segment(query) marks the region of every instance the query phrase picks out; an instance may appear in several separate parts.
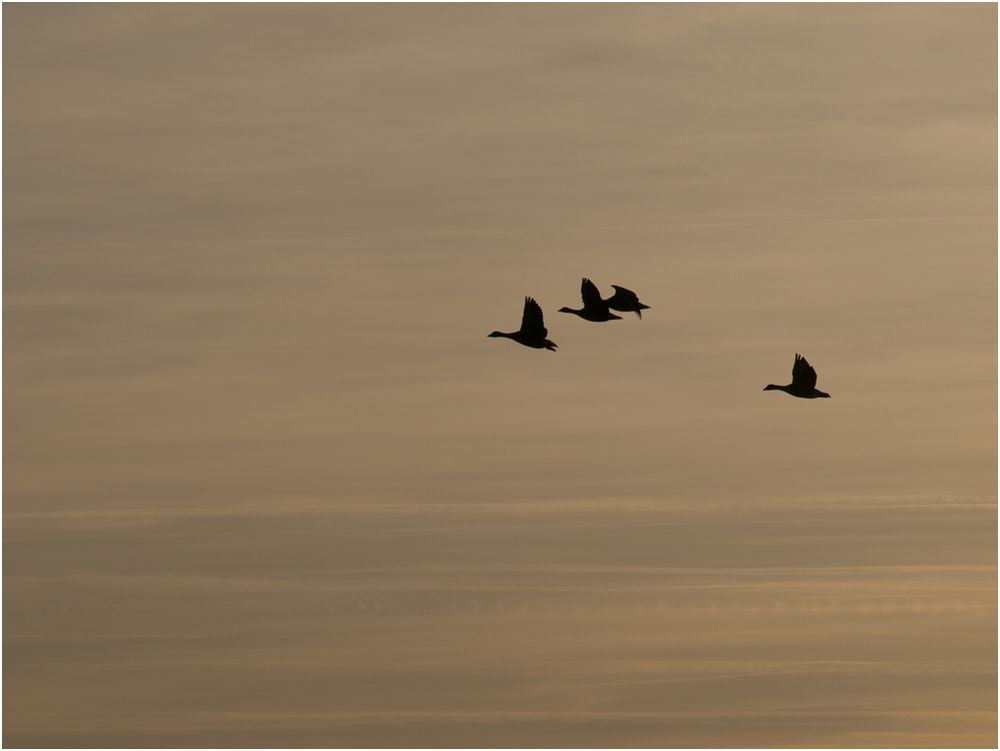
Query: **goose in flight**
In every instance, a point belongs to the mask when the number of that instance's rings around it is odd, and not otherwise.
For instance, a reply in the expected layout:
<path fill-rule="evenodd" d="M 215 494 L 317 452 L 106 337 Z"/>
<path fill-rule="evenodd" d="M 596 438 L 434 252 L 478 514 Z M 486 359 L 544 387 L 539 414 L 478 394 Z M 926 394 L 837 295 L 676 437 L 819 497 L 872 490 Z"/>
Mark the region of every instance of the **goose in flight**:
<path fill-rule="evenodd" d="M 639 318 L 643 317 L 641 311 L 650 307 L 640 302 L 637 295 L 632 291 L 617 285 L 611 285 L 615 291 L 614 295 L 604 301 L 610 309 L 623 312 L 635 312 Z"/>
<path fill-rule="evenodd" d="M 536 301 L 532 298 L 526 296 L 524 306 L 521 326 L 518 331 L 508 333 L 493 331 L 487 337 L 502 337 L 509 338 L 525 346 L 556 351 L 557 345 L 546 338 L 548 333 L 544 325 L 542 310 Z"/>
<path fill-rule="evenodd" d="M 586 320 L 594 322 L 602 322 L 621 319 L 621 317 L 610 313 L 608 303 L 602 299 L 596 286 L 589 279 L 583 278 L 581 286 L 581 295 L 584 305 L 582 309 L 577 310 L 566 307 L 560 308 L 559 312 L 571 313 L 577 315 Z"/>
<path fill-rule="evenodd" d="M 765 386 L 763 390 L 780 390 L 797 397 L 809 399 L 818 398 L 830 398 L 830 394 L 820 391 L 815 388 L 817 377 L 816 371 L 802 355 L 796 354 L 792 374 L 792 384 L 782 386 L 771 384 Z"/>

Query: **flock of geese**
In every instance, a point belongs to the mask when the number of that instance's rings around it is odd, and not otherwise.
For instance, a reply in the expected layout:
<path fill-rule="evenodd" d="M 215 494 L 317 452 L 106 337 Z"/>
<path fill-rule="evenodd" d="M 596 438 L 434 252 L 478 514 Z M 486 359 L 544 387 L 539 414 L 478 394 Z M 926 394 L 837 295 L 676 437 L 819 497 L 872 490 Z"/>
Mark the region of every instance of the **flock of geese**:
<path fill-rule="evenodd" d="M 636 293 L 617 285 L 611 285 L 616 293 L 607 299 L 603 299 L 595 283 L 584 277 L 581 285 L 582 309 L 563 307 L 558 312 L 570 313 L 590 322 L 603 322 L 622 319 L 610 311 L 635 312 L 641 319 L 642 311 L 650 307 L 640 302 Z M 526 296 L 520 329 L 513 332 L 494 331 L 487 336 L 508 338 L 527 347 L 556 351 L 557 345 L 547 338 L 548 332 L 544 325 L 542 307 L 532 298 Z M 792 371 L 792 382 L 787 385 L 768 384 L 763 390 L 779 390 L 799 398 L 830 398 L 830 394 L 816 389 L 817 373 L 802 355 L 796 354 Z"/>

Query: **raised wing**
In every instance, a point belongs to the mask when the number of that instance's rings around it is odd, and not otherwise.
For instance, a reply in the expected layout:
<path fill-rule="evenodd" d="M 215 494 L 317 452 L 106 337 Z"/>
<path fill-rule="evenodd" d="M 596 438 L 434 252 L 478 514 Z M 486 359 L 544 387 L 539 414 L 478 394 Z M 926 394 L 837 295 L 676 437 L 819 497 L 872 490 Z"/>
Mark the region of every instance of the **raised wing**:
<path fill-rule="evenodd" d="M 796 353 L 792 374 L 792 385 L 798 389 L 799 388 L 809 391 L 814 390 L 817 380 L 817 376 L 816 372 L 806 359 L 800 355 Z"/>
<path fill-rule="evenodd" d="M 612 299 L 615 303 L 630 306 L 637 306 L 639 302 L 637 294 L 632 291 L 617 285 L 611 285 L 616 292 Z"/>
<path fill-rule="evenodd" d="M 591 308 L 599 310 L 605 305 L 596 286 L 588 278 L 583 278 L 581 286 L 581 294 L 583 302 L 585 308 Z"/>
<path fill-rule="evenodd" d="M 530 336 L 545 339 L 548 333 L 543 321 L 543 314 L 541 309 L 537 302 L 532 298 L 526 296 L 524 307 L 521 328 L 521 332 Z"/>

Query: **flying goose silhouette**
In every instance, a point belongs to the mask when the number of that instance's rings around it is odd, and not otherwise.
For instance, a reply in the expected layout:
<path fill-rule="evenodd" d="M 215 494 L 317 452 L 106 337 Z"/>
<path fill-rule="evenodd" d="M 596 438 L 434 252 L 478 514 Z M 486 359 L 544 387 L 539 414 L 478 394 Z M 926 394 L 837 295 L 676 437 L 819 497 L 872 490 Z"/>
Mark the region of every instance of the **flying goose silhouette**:
<path fill-rule="evenodd" d="M 544 325 L 542 309 L 532 297 L 525 297 L 521 326 L 518 331 L 508 333 L 493 331 L 487 337 L 502 337 L 509 338 L 525 346 L 540 349 L 556 350 L 557 345 L 546 338 L 548 333 Z"/>
<path fill-rule="evenodd" d="M 623 312 L 635 312 L 639 318 L 643 317 L 641 311 L 650 307 L 640 302 L 637 295 L 632 291 L 617 285 L 611 285 L 616 291 L 614 295 L 604 301 L 610 309 Z"/>
<path fill-rule="evenodd" d="M 780 390 L 796 397 L 809 399 L 818 398 L 830 398 L 830 394 L 817 390 L 815 386 L 817 379 L 816 372 L 806 359 L 800 355 L 796 353 L 792 373 L 792 384 L 782 386 L 771 384 L 765 386 L 763 390 Z"/>
<path fill-rule="evenodd" d="M 559 312 L 571 313 L 577 315 L 586 320 L 594 322 L 602 322 L 621 319 L 621 317 L 610 313 L 608 303 L 602 299 L 596 286 L 588 278 L 583 278 L 581 286 L 581 295 L 584 305 L 582 309 L 577 310 L 566 307 L 560 308 Z"/>

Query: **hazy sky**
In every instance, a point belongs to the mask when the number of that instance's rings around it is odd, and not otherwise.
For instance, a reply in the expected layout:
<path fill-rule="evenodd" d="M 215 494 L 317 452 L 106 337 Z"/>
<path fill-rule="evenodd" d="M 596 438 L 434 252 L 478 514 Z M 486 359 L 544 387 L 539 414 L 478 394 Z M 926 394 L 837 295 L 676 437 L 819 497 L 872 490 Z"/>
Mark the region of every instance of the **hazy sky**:
<path fill-rule="evenodd" d="M 997 236 L 996 5 L 24 5 L 3 6 L 4 162 L 4 745 L 855 746 L 996 745 Z M 650 311 L 601 325 L 556 312 L 579 303 L 580 277 L 636 289 Z M 557 354 L 485 336 L 518 327 L 524 295 L 540 301 Z M 788 381 L 795 352 L 808 356 L 832 399 L 807 401 L 760 389 Z"/>

